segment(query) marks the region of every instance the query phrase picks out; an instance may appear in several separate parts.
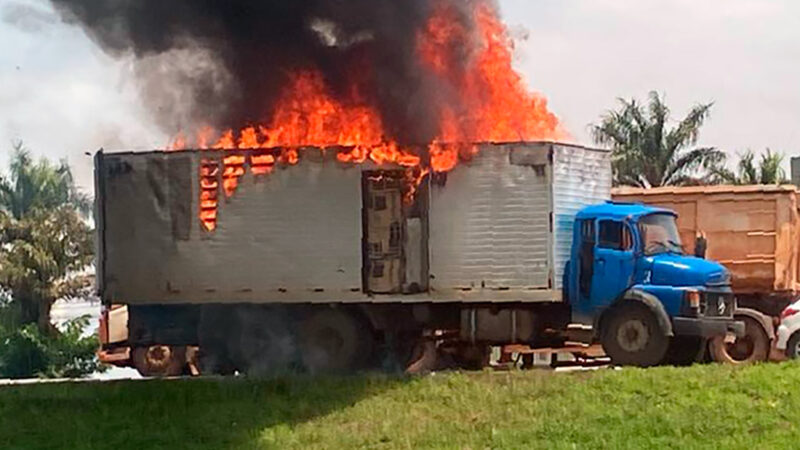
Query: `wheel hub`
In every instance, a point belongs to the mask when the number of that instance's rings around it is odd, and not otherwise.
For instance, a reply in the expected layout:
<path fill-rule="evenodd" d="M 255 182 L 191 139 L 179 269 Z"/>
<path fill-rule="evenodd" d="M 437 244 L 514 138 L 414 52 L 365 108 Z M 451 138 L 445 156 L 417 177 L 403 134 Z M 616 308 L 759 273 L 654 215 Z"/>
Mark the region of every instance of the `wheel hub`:
<path fill-rule="evenodd" d="M 325 328 L 320 331 L 315 340 L 315 344 L 322 349 L 331 357 L 335 357 L 341 352 L 344 345 L 344 339 L 338 331 L 331 328 Z"/>
<path fill-rule="evenodd" d="M 145 357 L 148 365 L 154 369 L 158 369 L 166 367 L 169 363 L 171 358 L 171 351 L 168 346 L 158 345 L 148 347 Z"/>
<path fill-rule="evenodd" d="M 751 336 L 747 335 L 740 338 L 738 338 L 731 344 L 726 344 L 728 353 L 735 361 L 745 361 L 750 358 L 753 353 L 755 345 Z"/>
<path fill-rule="evenodd" d="M 634 320 L 630 320 L 624 323 L 618 328 L 617 337 L 617 341 L 620 347 L 627 352 L 638 352 L 644 350 L 649 340 L 649 331 L 646 326 L 641 320 L 636 319 Z"/>

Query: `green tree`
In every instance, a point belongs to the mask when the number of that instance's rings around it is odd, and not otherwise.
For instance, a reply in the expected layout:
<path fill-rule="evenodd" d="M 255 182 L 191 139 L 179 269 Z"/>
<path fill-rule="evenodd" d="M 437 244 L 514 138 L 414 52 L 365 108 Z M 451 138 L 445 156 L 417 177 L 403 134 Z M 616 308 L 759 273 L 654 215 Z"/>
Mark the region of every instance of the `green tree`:
<path fill-rule="evenodd" d="M 0 176 L 0 209 L 11 215 L 15 219 L 20 219 L 28 213 L 36 209 L 50 209 L 65 206 L 71 206 L 85 216 L 90 212 L 91 204 L 90 198 L 76 188 L 70 168 L 64 160 L 58 166 L 43 158 L 36 163 L 20 140 L 12 145 L 13 147 L 8 176 Z"/>
<path fill-rule="evenodd" d="M 53 303 L 59 299 L 85 296 L 89 281 L 88 277 L 80 273 L 91 263 L 93 256 L 93 243 L 91 230 L 71 205 L 63 205 L 52 209 L 32 209 L 19 219 L 0 211 L 0 285 L 10 292 L 10 308 L 19 324 L 35 323 L 43 333 L 50 335 L 57 333 L 50 321 L 50 311 Z"/>
<path fill-rule="evenodd" d="M 708 118 L 713 104 L 700 104 L 693 107 L 685 118 L 672 127 L 670 123 L 670 111 L 657 92 L 650 92 L 648 105 L 641 104 L 635 99 L 619 99 L 620 108 L 609 112 L 601 118 L 600 125 L 592 125 L 592 133 L 596 143 L 610 147 L 612 151 L 612 165 L 615 185 L 629 185 L 643 187 L 705 183 L 712 172 L 725 161 L 725 153 L 713 147 L 690 148 L 697 144 L 700 129 Z"/>
<path fill-rule="evenodd" d="M 60 330 L 51 323 L 50 312 L 55 300 L 83 297 L 88 293 L 90 278 L 85 272 L 93 258 L 93 242 L 91 230 L 85 219 L 91 200 L 76 188 L 69 168 L 65 162 L 55 165 L 44 159 L 35 162 L 21 143 L 16 143 L 13 150 L 8 173 L 0 176 L 0 376 L 22 377 L 29 376 L 79 376 L 94 372 L 99 367 L 93 353 L 97 346 L 97 338 L 82 334 L 88 319 L 80 318 L 69 322 Z"/>
<path fill-rule="evenodd" d="M 0 286 L 9 294 L 11 308 L 20 324 L 36 323 L 42 332 L 50 334 L 56 331 L 50 322 L 50 310 L 56 299 L 77 296 L 87 284 L 87 277 L 80 274 L 91 262 L 93 251 L 91 230 L 83 218 L 89 211 L 90 199 L 76 189 L 71 172 L 67 164 L 54 165 L 44 158 L 36 162 L 21 143 L 15 143 L 7 175 L 0 175 Z"/>
<path fill-rule="evenodd" d="M 725 168 L 718 168 L 715 172 L 716 177 L 720 182 L 741 185 L 757 184 L 768 185 L 774 185 L 788 183 L 785 171 L 782 166 L 786 156 L 780 152 L 773 152 L 768 147 L 765 152 L 761 154 L 757 165 L 755 161 L 755 155 L 750 149 L 741 154 L 736 169 L 736 173 Z"/>

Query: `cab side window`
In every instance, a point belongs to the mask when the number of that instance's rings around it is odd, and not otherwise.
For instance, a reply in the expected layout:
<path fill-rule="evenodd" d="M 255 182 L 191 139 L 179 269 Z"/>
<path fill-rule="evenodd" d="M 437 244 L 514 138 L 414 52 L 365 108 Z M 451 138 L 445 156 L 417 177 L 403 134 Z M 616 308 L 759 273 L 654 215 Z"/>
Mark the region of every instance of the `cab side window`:
<path fill-rule="evenodd" d="M 631 250 L 633 243 L 632 236 L 628 227 L 623 222 L 610 220 L 599 221 L 598 234 L 598 247 L 602 248 L 623 251 Z"/>

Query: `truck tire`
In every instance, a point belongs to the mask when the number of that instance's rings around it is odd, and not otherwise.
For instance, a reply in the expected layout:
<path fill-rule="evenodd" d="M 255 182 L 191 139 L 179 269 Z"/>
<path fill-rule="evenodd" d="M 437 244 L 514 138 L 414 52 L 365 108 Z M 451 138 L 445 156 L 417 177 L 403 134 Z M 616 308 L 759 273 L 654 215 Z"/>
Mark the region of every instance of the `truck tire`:
<path fill-rule="evenodd" d="M 370 325 L 349 311 L 338 309 L 324 309 L 312 313 L 300 321 L 298 329 L 300 356 L 303 365 L 308 372 L 313 374 L 322 373 L 335 373 L 350 372 L 362 369 L 371 358 L 374 346 L 374 338 Z"/>
<path fill-rule="evenodd" d="M 787 346 L 785 350 L 785 355 L 790 359 L 795 359 L 800 357 L 800 331 L 795 331 L 790 337 L 787 343 Z"/>
<path fill-rule="evenodd" d="M 604 351 L 615 365 L 648 367 L 657 365 L 663 361 L 669 345 L 669 337 L 665 335 L 655 315 L 647 306 L 637 303 L 631 303 L 623 306 L 618 306 L 607 313 L 612 315 L 604 321 L 605 325 L 601 333 L 601 343 Z"/>
<path fill-rule="evenodd" d="M 768 360 L 771 345 L 769 337 L 759 322 L 752 318 L 747 316 L 736 316 L 735 319 L 745 322 L 745 335 L 737 338 L 732 344 L 726 344 L 722 336 L 716 337 L 711 340 L 709 346 L 709 350 L 713 361 L 728 364 L 741 365 Z"/>
<path fill-rule="evenodd" d="M 186 363 L 186 348 L 182 346 L 153 345 L 151 346 L 142 346 L 134 347 L 132 351 L 131 356 L 134 366 L 141 375 L 147 377 L 161 377 L 178 376 L 183 374 Z"/>
<path fill-rule="evenodd" d="M 707 340 L 700 337 L 688 336 L 675 336 L 670 341 L 669 347 L 663 363 L 676 366 L 689 366 L 696 362 L 700 361 L 707 345 Z"/>
<path fill-rule="evenodd" d="M 195 367 L 201 375 L 231 375 L 235 373 L 234 365 L 231 360 L 228 340 L 234 331 L 232 327 L 232 307 L 222 307 L 215 305 L 207 305 L 202 308 L 198 325 L 198 341 L 199 347 L 194 355 Z"/>
<path fill-rule="evenodd" d="M 278 308 L 248 307 L 243 307 L 237 312 L 239 333 L 232 333 L 228 341 L 228 351 L 235 366 L 239 371 L 251 376 L 273 376 L 287 373 L 293 370 L 297 352 L 296 337 L 293 332 L 290 319 L 284 311 Z"/>

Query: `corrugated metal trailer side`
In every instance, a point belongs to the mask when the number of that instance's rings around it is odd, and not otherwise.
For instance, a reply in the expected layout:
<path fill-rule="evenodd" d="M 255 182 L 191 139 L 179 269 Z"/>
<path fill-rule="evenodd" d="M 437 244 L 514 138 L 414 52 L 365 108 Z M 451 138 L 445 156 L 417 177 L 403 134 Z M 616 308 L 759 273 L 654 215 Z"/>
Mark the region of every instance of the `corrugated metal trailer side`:
<path fill-rule="evenodd" d="M 555 144 L 553 148 L 553 192 L 554 240 L 556 244 L 554 250 L 555 284 L 558 289 L 562 289 L 564 270 L 569 260 L 572 242 L 574 216 L 585 206 L 609 201 L 612 181 L 610 153 L 607 151 L 581 147 Z"/>
<path fill-rule="evenodd" d="M 732 272 L 734 288 L 738 294 L 788 292 L 795 292 L 799 289 L 800 219 L 798 213 L 797 192 L 795 186 L 709 186 L 705 187 L 668 187 L 649 189 L 622 188 L 613 190 L 613 198 L 622 201 L 639 201 L 673 209 L 679 214 L 678 223 L 684 246 L 688 252 L 694 252 L 696 235 L 701 232 L 707 236 L 707 257 L 721 262 Z"/>
<path fill-rule="evenodd" d="M 371 164 L 354 165 L 338 162 L 335 152 L 301 148 L 297 165 L 276 165 L 268 175 L 253 175 L 249 167 L 252 151 L 194 151 L 103 154 L 98 159 L 98 227 L 102 244 L 99 264 L 103 299 L 108 303 L 147 304 L 174 304 L 181 303 L 430 302 L 559 301 L 561 276 L 571 242 L 571 218 L 581 206 L 608 198 L 610 179 L 609 153 L 565 144 L 544 143 L 484 144 L 471 161 L 463 162 L 452 171 L 425 179 L 417 194 L 424 197 L 427 210 L 425 220 L 409 219 L 403 227 L 403 238 L 425 247 L 421 250 L 407 248 L 404 257 L 422 259 L 406 266 L 405 277 L 422 272 L 429 281 L 422 291 L 388 294 L 365 293 L 365 176 L 373 171 L 401 168 Z M 206 230 L 199 220 L 201 167 L 231 154 L 242 155 L 247 162 L 233 194 L 227 198 L 220 187 L 215 230 Z"/>

